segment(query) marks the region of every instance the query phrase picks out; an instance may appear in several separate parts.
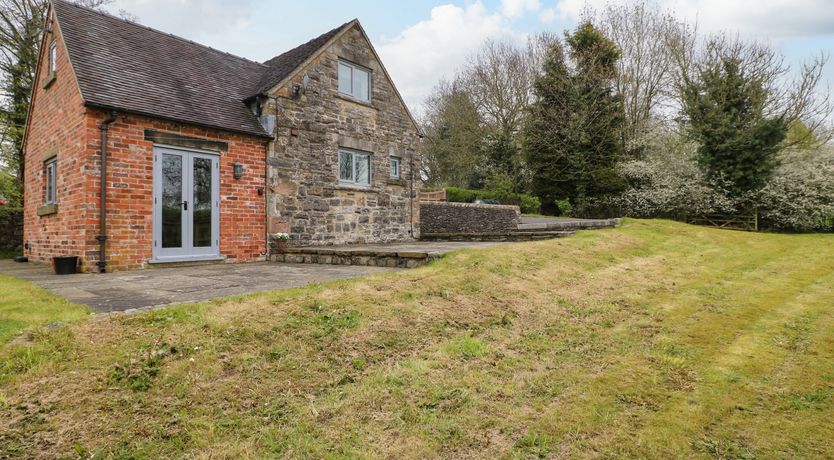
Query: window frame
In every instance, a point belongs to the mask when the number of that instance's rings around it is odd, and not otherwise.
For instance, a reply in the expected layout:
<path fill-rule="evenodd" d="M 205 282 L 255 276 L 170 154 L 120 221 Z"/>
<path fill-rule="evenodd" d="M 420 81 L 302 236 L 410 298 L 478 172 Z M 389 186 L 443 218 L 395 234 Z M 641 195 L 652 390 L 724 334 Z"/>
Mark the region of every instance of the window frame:
<path fill-rule="evenodd" d="M 50 44 L 48 49 L 49 57 L 49 74 L 53 74 L 57 72 L 57 43 L 54 39 Z"/>
<path fill-rule="evenodd" d="M 401 170 L 402 162 L 400 157 L 392 156 L 390 159 L 390 175 L 391 179 L 397 180 L 401 179 Z M 394 168 L 396 164 L 396 174 L 394 174 Z"/>
<path fill-rule="evenodd" d="M 371 186 L 373 179 L 373 154 L 369 152 L 340 147 L 337 154 L 338 156 L 337 177 L 340 184 L 368 188 Z M 359 182 L 356 180 L 357 174 L 357 158 L 361 157 L 367 158 L 368 171 L 367 174 L 368 182 Z M 351 179 L 346 179 L 342 177 L 342 160 L 343 154 L 351 155 Z"/>
<path fill-rule="evenodd" d="M 50 158 L 44 162 L 44 204 L 48 205 L 53 204 L 57 204 L 57 157 Z"/>
<path fill-rule="evenodd" d="M 342 59 L 338 59 L 337 68 L 337 89 L 339 94 L 365 103 L 371 103 L 372 97 L 372 70 L 367 68 Z M 367 98 L 358 96 L 355 84 L 355 69 L 366 73 L 367 77 Z M 351 70 L 350 75 L 350 82 L 351 92 L 349 93 L 342 91 L 341 84 L 341 66 L 347 67 Z"/>

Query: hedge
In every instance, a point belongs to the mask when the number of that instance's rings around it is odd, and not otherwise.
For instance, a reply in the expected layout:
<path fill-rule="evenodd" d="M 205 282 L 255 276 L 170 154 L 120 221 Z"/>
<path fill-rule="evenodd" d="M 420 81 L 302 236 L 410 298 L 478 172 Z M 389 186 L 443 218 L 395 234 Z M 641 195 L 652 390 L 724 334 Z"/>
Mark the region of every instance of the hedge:
<path fill-rule="evenodd" d="M 22 245 L 23 212 L 21 208 L 16 208 L 4 206 L 0 206 L 0 250 L 18 250 Z"/>
<path fill-rule="evenodd" d="M 522 213 L 538 213 L 541 207 L 541 203 L 538 197 L 527 194 L 510 193 L 506 192 L 486 190 L 475 190 L 452 187 L 446 188 L 447 197 L 447 201 L 469 203 L 473 202 L 477 199 L 490 200 L 494 200 L 506 205 L 515 205 L 520 207 Z"/>

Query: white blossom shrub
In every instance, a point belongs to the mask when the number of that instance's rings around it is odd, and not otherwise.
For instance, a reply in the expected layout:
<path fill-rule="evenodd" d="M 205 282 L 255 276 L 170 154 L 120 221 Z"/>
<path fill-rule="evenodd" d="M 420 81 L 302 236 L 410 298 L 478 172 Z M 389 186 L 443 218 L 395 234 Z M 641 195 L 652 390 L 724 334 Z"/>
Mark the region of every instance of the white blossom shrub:
<path fill-rule="evenodd" d="M 834 153 L 830 152 L 810 152 L 789 154 L 757 197 L 761 226 L 772 230 L 805 232 L 818 231 L 834 231 Z"/>
<path fill-rule="evenodd" d="M 747 214 L 758 211 L 760 228 L 771 231 L 804 232 L 834 232 L 834 148 L 829 147 L 813 151 L 800 151 L 790 150 L 783 153 L 780 165 L 762 189 L 742 197 L 731 198 L 725 183 L 708 181 L 697 163 L 694 146 L 673 133 L 657 132 L 641 137 L 643 153 L 641 159 L 627 160 L 617 166 L 618 172 L 630 186 L 620 194 L 584 203 L 589 214 L 616 216 L 681 218 L 687 216 L 702 216 L 712 214 Z"/>
<path fill-rule="evenodd" d="M 629 186 L 625 191 L 616 196 L 606 198 L 603 202 L 595 203 L 595 207 L 618 210 L 620 215 L 635 217 L 682 217 L 688 215 L 698 215 L 737 212 L 736 203 L 729 197 L 725 186 L 720 183 L 709 183 L 696 163 L 692 146 L 671 136 L 657 138 L 649 145 L 644 159 L 624 161 L 617 166 L 618 173 L 625 179 Z"/>

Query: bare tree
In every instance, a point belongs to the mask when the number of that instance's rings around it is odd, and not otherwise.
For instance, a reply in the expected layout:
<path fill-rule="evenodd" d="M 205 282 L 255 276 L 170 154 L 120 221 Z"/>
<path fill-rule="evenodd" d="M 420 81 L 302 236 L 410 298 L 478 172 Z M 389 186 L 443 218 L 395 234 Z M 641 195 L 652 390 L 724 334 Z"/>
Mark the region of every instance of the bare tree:
<path fill-rule="evenodd" d="M 473 173 L 477 167 L 482 153 L 481 148 L 484 136 L 482 117 L 460 79 L 451 81 L 441 81 L 425 102 L 425 114 L 421 124 L 425 134 L 422 167 L 422 175 L 429 185 L 446 185 L 462 187 L 468 186 Z"/>
<path fill-rule="evenodd" d="M 533 85 L 536 75 L 540 72 L 542 60 L 547 47 L 555 38 L 549 34 L 539 34 L 531 37 L 525 46 L 520 46 L 510 41 L 487 40 L 469 62 L 462 72 L 462 79 L 475 104 L 483 114 L 487 123 L 500 133 L 510 137 L 520 129 L 525 113 L 533 98 Z"/>
<path fill-rule="evenodd" d="M 541 72 L 542 64 L 547 48 L 556 38 L 549 34 L 533 35 L 523 46 L 509 40 L 501 41 L 487 40 L 470 60 L 460 76 L 465 88 L 485 121 L 484 160 L 479 168 L 478 175 L 484 184 L 500 182 L 509 185 L 512 190 L 518 192 L 526 187 L 528 174 L 525 159 L 521 152 L 521 132 L 530 105 L 535 98 L 533 87 L 536 76 Z"/>
<path fill-rule="evenodd" d="M 694 35 L 694 29 L 679 21 L 669 12 L 658 9 L 642 1 L 631 5 L 609 3 L 601 11 L 587 10 L 583 13 L 586 19 L 595 23 L 620 49 L 621 57 L 617 66 L 616 90 L 623 98 L 625 117 L 622 135 L 626 153 L 639 154 L 645 145 L 643 141 L 658 119 L 667 119 L 675 113 L 673 83 L 675 63 L 668 46 L 684 46 Z"/>

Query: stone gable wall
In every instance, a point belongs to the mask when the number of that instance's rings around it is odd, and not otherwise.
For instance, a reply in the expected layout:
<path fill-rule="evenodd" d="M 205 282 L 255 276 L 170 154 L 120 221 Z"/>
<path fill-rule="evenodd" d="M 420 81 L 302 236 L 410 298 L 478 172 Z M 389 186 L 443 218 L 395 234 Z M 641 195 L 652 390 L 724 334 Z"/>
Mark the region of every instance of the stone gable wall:
<path fill-rule="evenodd" d="M 272 144 L 268 160 L 268 232 L 289 232 L 291 245 L 363 243 L 407 240 L 419 236 L 419 177 L 420 159 L 419 154 L 420 140 L 416 129 L 360 30 L 354 27 L 301 71 L 295 79 L 272 93 L 272 97 L 262 110 L 264 115 L 277 115 L 277 140 Z M 340 58 L 372 69 L 372 102 L 364 103 L 339 95 L 337 64 Z M 338 150 L 340 146 L 372 153 L 371 187 L 359 187 L 340 184 L 338 177 Z M 390 159 L 393 155 L 401 159 L 401 180 L 390 180 Z M 305 72 L 309 78 L 306 92 L 295 96 L 293 88 L 302 85 Z"/>
<path fill-rule="evenodd" d="M 496 205 L 465 203 L 439 202 L 421 202 L 421 229 L 423 234 L 427 236 L 431 234 L 454 234 L 465 233 L 469 234 L 486 233 L 501 233 L 517 231 L 520 213 L 519 206 Z"/>

